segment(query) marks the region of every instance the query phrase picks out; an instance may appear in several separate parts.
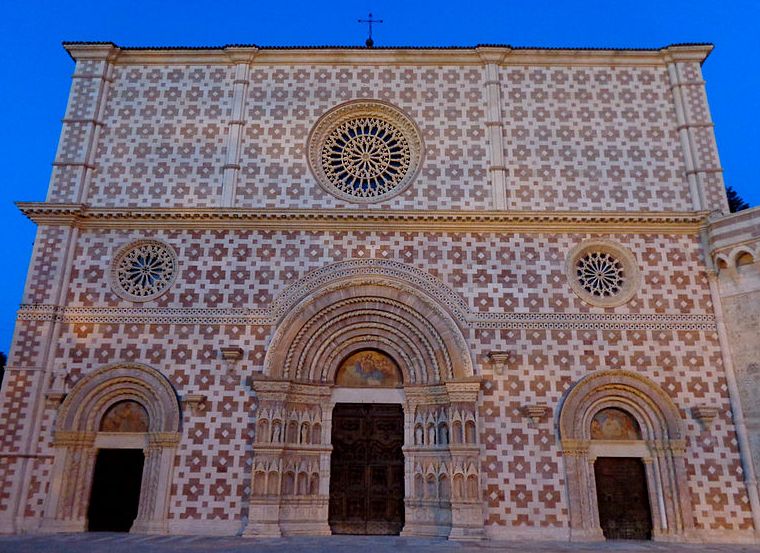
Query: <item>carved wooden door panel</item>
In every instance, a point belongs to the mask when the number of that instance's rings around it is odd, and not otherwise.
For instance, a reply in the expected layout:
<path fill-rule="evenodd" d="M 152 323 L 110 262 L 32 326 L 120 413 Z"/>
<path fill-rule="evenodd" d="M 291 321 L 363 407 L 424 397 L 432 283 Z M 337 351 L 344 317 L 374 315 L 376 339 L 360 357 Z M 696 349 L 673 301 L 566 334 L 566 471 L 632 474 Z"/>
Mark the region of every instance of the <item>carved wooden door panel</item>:
<path fill-rule="evenodd" d="M 595 462 L 595 476 L 600 523 L 604 536 L 608 539 L 651 539 L 652 523 L 644 463 L 638 458 L 599 457 Z"/>
<path fill-rule="evenodd" d="M 334 534 L 399 534 L 404 524 L 404 465 L 402 449 L 403 443 L 403 413 L 400 405 L 373 404 L 339 404 L 334 407 L 332 422 L 332 443 L 329 523 Z"/>

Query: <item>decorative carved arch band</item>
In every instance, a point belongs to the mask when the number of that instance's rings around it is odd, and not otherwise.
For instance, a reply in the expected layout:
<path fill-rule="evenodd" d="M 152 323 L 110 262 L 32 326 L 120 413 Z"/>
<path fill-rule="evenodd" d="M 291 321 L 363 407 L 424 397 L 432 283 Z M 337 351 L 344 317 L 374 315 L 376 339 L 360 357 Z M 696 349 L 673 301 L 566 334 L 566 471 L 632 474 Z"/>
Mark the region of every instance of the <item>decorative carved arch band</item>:
<path fill-rule="evenodd" d="M 332 382 L 337 365 L 342 357 L 361 347 L 378 347 L 371 344 L 384 343 L 388 352 L 402 368 L 405 383 L 430 384 L 473 376 L 473 365 L 462 329 L 448 311 L 414 284 L 384 275 L 345 276 L 339 271 L 338 280 L 326 283 L 320 288 L 301 298 L 281 321 L 274 334 L 264 362 L 264 373 L 270 377 L 309 382 Z"/>
<path fill-rule="evenodd" d="M 645 464 L 655 539 L 667 539 L 672 536 L 682 536 L 694 526 L 687 482 L 684 456 L 685 448 L 683 425 L 678 409 L 664 390 L 647 378 L 635 372 L 624 370 L 601 370 L 584 377 L 570 391 L 563 402 L 559 420 L 559 427 L 567 473 L 570 514 L 571 540 L 603 539 L 599 519 L 594 471 L 594 462 L 597 456 L 618 456 L 641 457 Z M 601 411 L 608 408 L 620 409 L 634 418 L 641 431 L 641 439 L 618 442 L 594 442 L 591 437 L 592 419 Z"/>
<path fill-rule="evenodd" d="M 149 432 L 179 432 L 180 411 L 175 391 L 169 381 L 159 372 L 145 365 L 130 363 L 123 363 L 102 368 L 82 378 L 67 396 L 60 408 L 56 422 L 56 432 L 96 432 L 103 414 L 115 403 L 126 400 L 136 401 L 146 409 L 149 419 Z"/>
<path fill-rule="evenodd" d="M 468 308 L 463 298 L 433 275 L 421 269 L 398 261 L 377 259 L 351 259 L 321 267 L 309 272 L 292 285 L 284 289 L 272 302 L 272 312 L 278 324 L 302 301 L 317 292 L 346 279 L 360 282 L 364 276 L 374 280 L 383 279 L 390 281 L 402 282 L 408 287 L 414 288 L 448 311 L 461 327 L 466 327 Z"/>
<path fill-rule="evenodd" d="M 67 396 L 58 412 L 54 441 L 55 455 L 51 490 L 48 496 L 41 530 L 52 532 L 83 531 L 87 526 L 86 516 L 99 440 L 103 438 L 107 439 L 109 448 L 142 448 L 145 456 L 138 512 L 131 531 L 143 533 L 168 533 L 168 499 L 176 447 L 179 440 L 180 411 L 176 394 L 171 384 L 160 372 L 147 366 L 133 363 L 124 363 L 104 367 L 82 378 Z M 126 401 L 136 402 L 147 414 L 147 433 L 104 433 L 99 431 L 104 414 L 113 406 Z"/>

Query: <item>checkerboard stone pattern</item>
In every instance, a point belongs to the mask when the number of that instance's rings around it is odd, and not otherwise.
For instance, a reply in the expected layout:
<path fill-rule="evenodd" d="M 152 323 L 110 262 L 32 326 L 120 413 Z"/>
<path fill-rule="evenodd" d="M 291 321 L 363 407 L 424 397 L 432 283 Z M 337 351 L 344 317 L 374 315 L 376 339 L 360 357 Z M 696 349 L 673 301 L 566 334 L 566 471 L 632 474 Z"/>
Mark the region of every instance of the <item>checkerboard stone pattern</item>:
<path fill-rule="evenodd" d="M 500 70 L 502 126 L 509 208 L 521 210 L 685 210 L 691 203 L 672 93 L 665 66 L 581 67 L 506 66 Z M 414 186 L 377 208 L 478 210 L 492 208 L 484 72 L 480 67 L 320 65 L 252 65 L 247 85 L 235 202 L 236 207 L 281 208 L 351 208 L 357 205 L 332 197 L 318 186 L 306 163 L 306 138 L 319 117 L 337 104 L 356 99 L 378 99 L 399 106 L 419 126 L 425 145 L 425 160 Z M 91 148 L 94 167 L 83 196 L 89 205 L 143 207 L 211 207 L 219 205 L 232 113 L 234 73 L 228 65 L 116 65 L 109 86 L 97 89 L 100 80 L 92 77 L 104 69 L 96 65 L 78 72 L 89 78 L 75 79 L 57 160 L 64 163 L 54 174 L 51 199 L 73 201 L 75 184 L 69 174 L 82 168 L 65 163 L 86 160 Z M 692 124 L 705 195 L 710 204 L 726 210 L 718 159 L 705 96 L 698 64 L 682 64 L 687 121 Z M 87 117 L 101 117 L 97 140 L 92 142 Z M 97 101 L 103 105 L 97 115 L 87 111 Z"/>
<path fill-rule="evenodd" d="M 184 405 L 168 506 L 169 522 L 242 522 L 248 515 L 257 400 L 245 378 L 261 373 L 274 330 L 272 301 L 311 272 L 348 259 L 395 261 L 428 273 L 462 297 L 468 316 L 464 335 L 482 385 L 478 409 L 482 450 L 480 473 L 485 526 L 489 532 L 530 529 L 541 535 L 566 536 L 570 512 L 564 461 L 556 425 L 563 395 L 583 377 L 599 369 L 629 369 L 649 378 L 670 396 L 684 421 L 689 492 L 696 529 L 728 534 L 753 528 L 700 236 L 666 232 L 591 234 L 588 230 L 520 233 L 460 231 L 260 230 L 236 228 L 77 228 L 64 225 L 39 228 L 0 403 L 0 514 L 23 517 L 25 529 L 36 529 L 51 490 L 54 430 L 59 403 L 49 392 L 69 391 L 87 375 L 114 362 L 142 363 L 164 374 L 180 397 L 205 396 L 205 401 L 193 410 Z M 418 126 L 425 144 L 423 166 L 416 180 L 402 193 L 367 210 L 493 210 L 486 73 L 480 65 L 280 64 L 253 63 L 244 78 L 228 63 L 126 64 L 84 59 L 77 64 L 47 201 L 118 209 L 220 207 L 224 193 L 224 170 L 236 169 L 233 207 L 265 209 L 355 209 L 362 207 L 328 195 L 311 175 L 306 158 L 307 136 L 318 118 L 336 105 L 355 99 L 377 99 L 400 107 Z M 532 211 L 681 211 L 691 209 L 691 195 L 667 66 L 623 65 L 608 66 L 500 66 L 498 73 L 508 209 Z M 609 239 L 632 251 L 642 276 L 633 300 L 615 308 L 594 307 L 579 300 L 568 284 L 565 265 L 568 250 L 592 237 Z M 115 293 L 110 280 L 111 262 L 119 248 L 139 238 L 169 243 L 178 255 L 178 276 L 168 291 L 147 302 L 133 303 Z M 702 192 L 711 209 L 725 210 L 725 194 L 699 64 L 678 64 Z M 237 90 L 244 90 L 238 163 L 228 166 L 228 160 Z M 718 414 L 708 430 L 692 418 L 694 405 L 713 405 Z M 218 351 L 227 344 L 242 348 L 243 356 L 236 364 L 223 360 Z M 523 407 L 546 403 L 549 416 L 530 422 Z M 510 354 L 500 370 L 488 355 L 492 350 Z"/>
<path fill-rule="evenodd" d="M 116 68 L 104 109 L 102 134 L 96 148 L 97 169 L 87 196 L 87 201 L 97 205 L 128 207 L 210 207 L 218 205 L 221 189 L 221 177 L 224 160 L 226 134 L 231 115 L 232 73 L 228 66 L 127 66 Z"/>
<path fill-rule="evenodd" d="M 502 329 L 473 330 L 469 346 L 476 357 L 476 370 L 485 377 L 480 411 L 484 452 L 482 471 L 488 524 L 548 528 L 566 527 L 568 518 L 561 449 L 551 420 L 530 426 L 520 410 L 525 404 L 546 403 L 555 411 L 563 393 L 587 373 L 600 368 L 626 368 L 640 371 L 666 389 L 688 422 L 688 452 L 691 492 L 701 525 L 723 529 L 746 528 L 750 523 L 716 333 L 699 330 Z M 157 238 L 174 246 L 181 264 L 175 286 L 158 298 L 142 305 L 146 308 L 267 308 L 278 294 L 313 269 L 352 258 L 388 259 L 407 263 L 429 272 L 460 293 L 473 313 L 602 312 L 584 304 L 572 294 L 564 273 L 565 251 L 591 235 L 461 233 L 225 231 L 90 231 L 80 233 L 65 304 L 72 308 L 125 308 L 133 305 L 114 294 L 106 278 L 113 255 L 124 243 L 139 237 Z M 244 516 L 249 485 L 254 402 L 241 383 L 241 374 L 219 359 L 218 348 L 231 342 L 246 352 L 241 364 L 247 374 L 262 371 L 271 325 L 198 323 L 161 324 L 74 322 L 64 324 L 57 340 L 51 378 L 74 384 L 83 376 L 115 360 L 146 363 L 164 373 L 181 396 L 201 393 L 209 398 L 199 415 L 184 414 L 182 440 L 176 460 L 170 516 L 177 519 L 222 520 Z M 632 249 L 641 267 L 643 285 L 633 301 L 616 309 L 616 313 L 705 315 L 711 311 L 706 277 L 693 269 L 699 262 L 700 248 L 696 237 L 677 235 L 613 235 L 612 239 Z M 722 415 L 707 434 L 689 417 L 690 406 L 704 403 L 718 406 Z M 486 354 L 493 349 L 514 352 L 503 375 L 495 375 Z M 40 428 L 39 445 L 43 450 L 50 443 L 55 406 L 49 406 Z M 38 515 L 46 483 L 35 480 L 27 508 Z M 19 341 L 36 323 L 22 323 Z M 50 468 L 44 464 L 33 471 L 41 479 Z"/>
<path fill-rule="evenodd" d="M 519 312 L 604 313 L 604 309 L 587 305 L 571 292 L 565 273 L 566 254 L 574 245 L 594 236 L 589 234 L 526 234 L 340 231 L 200 231 L 168 230 L 162 231 L 95 230 L 80 233 L 65 304 L 71 307 L 130 307 L 134 305 L 113 292 L 108 279 L 112 258 L 121 246 L 139 238 L 154 238 L 170 244 L 177 252 L 179 265 L 177 281 L 166 293 L 153 300 L 139 304 L 145 307 L 208 308 L 267 308 L 280 291 L 312 271 L 328 264 L 351 259 L 393 260 L 413 265 L 430 273 L 462 296 L 471 310 L 483 313 Z M 696 237 L 672 234 L 660 235 L 636 235 L 615 234 L 607 236 L 632 250 L 638 260 L 643 284 L 632 301 L 617 308 L 616 313 L 643 314 L 686 313 L 708 315 L 711 311 L 711 301 L 705 273 L 694 269 L 700 262 L 700 243 Z"/>
<path fill-rule="evenodd" d="M 535 209 L 548 210 L 574 209 L 581 210 L 681 210 L 688 195 L 683 154 L 678 138 L 675 110 L 665 68 L 597 67 L 507 67 L 502 69 L 505 155 L 508 162 L 511 208 L 525 210 Z"/>

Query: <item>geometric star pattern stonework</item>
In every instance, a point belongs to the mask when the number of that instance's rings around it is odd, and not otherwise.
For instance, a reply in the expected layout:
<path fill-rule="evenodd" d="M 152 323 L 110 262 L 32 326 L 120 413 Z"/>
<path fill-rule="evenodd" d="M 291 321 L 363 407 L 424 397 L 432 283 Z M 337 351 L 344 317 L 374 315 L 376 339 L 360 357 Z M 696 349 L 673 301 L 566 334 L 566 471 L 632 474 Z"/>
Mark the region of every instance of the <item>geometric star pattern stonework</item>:
<path fill-rule="evenodd" d="M 756 541 L 760 520 L 749 429 L 760 424 L 756 371 L 760 241 L 752 232 L 760 220 L 758 211 L 725 216 L 724 187 L 700 65 L 712 47 L 695 44 L 641 51 L 512 49 L 490 45 L 471 49 L 279 49 L 244 47 L 190 50 L 123 49 L 106 43 L 67 45 L 76 67 L 47 201 L 20 206 L 40 226 L 0 396 L 0 533 L 86 531 L 99 449 L 143 449 L 134 533 L 266 535 L 329 533 L 336 403 L 394 403 L 404 414 L 404 427 L 392 426 L 405 461 L 397 472 L 376 472 L 374 463 L 359 466 L 356 475 L 384 475 L 377 497 L 394 482 L 402 485 L 404 534 L 462 539 L 602 539 L 593 459 L 625 455 L 643 462 L 655 541 Z M 341 377 L 343 363 L 367 354 L 388 356 L 402 377 L 379 386 L 370 366 L 361 389 Z M 593 426 L 616 409 L 630 417 L 635 432 L 594 437 Z M 374 509 L 374 476 L 353 511 Z M 111 493 L 114 504 L 125 505 L 125 494 Z"/>

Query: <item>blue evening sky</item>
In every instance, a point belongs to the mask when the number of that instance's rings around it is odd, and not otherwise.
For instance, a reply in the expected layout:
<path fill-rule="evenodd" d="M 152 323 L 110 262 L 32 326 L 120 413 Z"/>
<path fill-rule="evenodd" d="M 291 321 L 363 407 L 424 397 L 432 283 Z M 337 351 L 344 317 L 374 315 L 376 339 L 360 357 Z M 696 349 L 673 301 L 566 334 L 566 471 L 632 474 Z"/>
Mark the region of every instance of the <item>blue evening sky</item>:
<path fill-rule="evenodd" d="M 566 0 L 418 1 L 408 0 L 298 1 L 98 0 L 66 1 L 0 0 L 0 150 L 1 154 L 0 209 L 5 264 L 0 273 L 0 350 L 7 353 L 36 229 L 17 211 L 13 201 L 44 201 L 74 65 L 60 45 L 62 40 L 111 41 L 121 45 L 217 45 L 240 43 L 267 45 L 362 45 L 367 31 L 355 21 L 371 11 L 385 22 L 375 28 L 376 45 L 474 45 L 480 43 L 501 43 L 526 46 L 658 47 L 680 42 L 713 42 L 717 47 L 703 67 L 726 180 L 752 205 L 760 205 L 760 185 L 755 173 L 760 143 L 760 0 L 638 0 L 576 1 Z"/>

